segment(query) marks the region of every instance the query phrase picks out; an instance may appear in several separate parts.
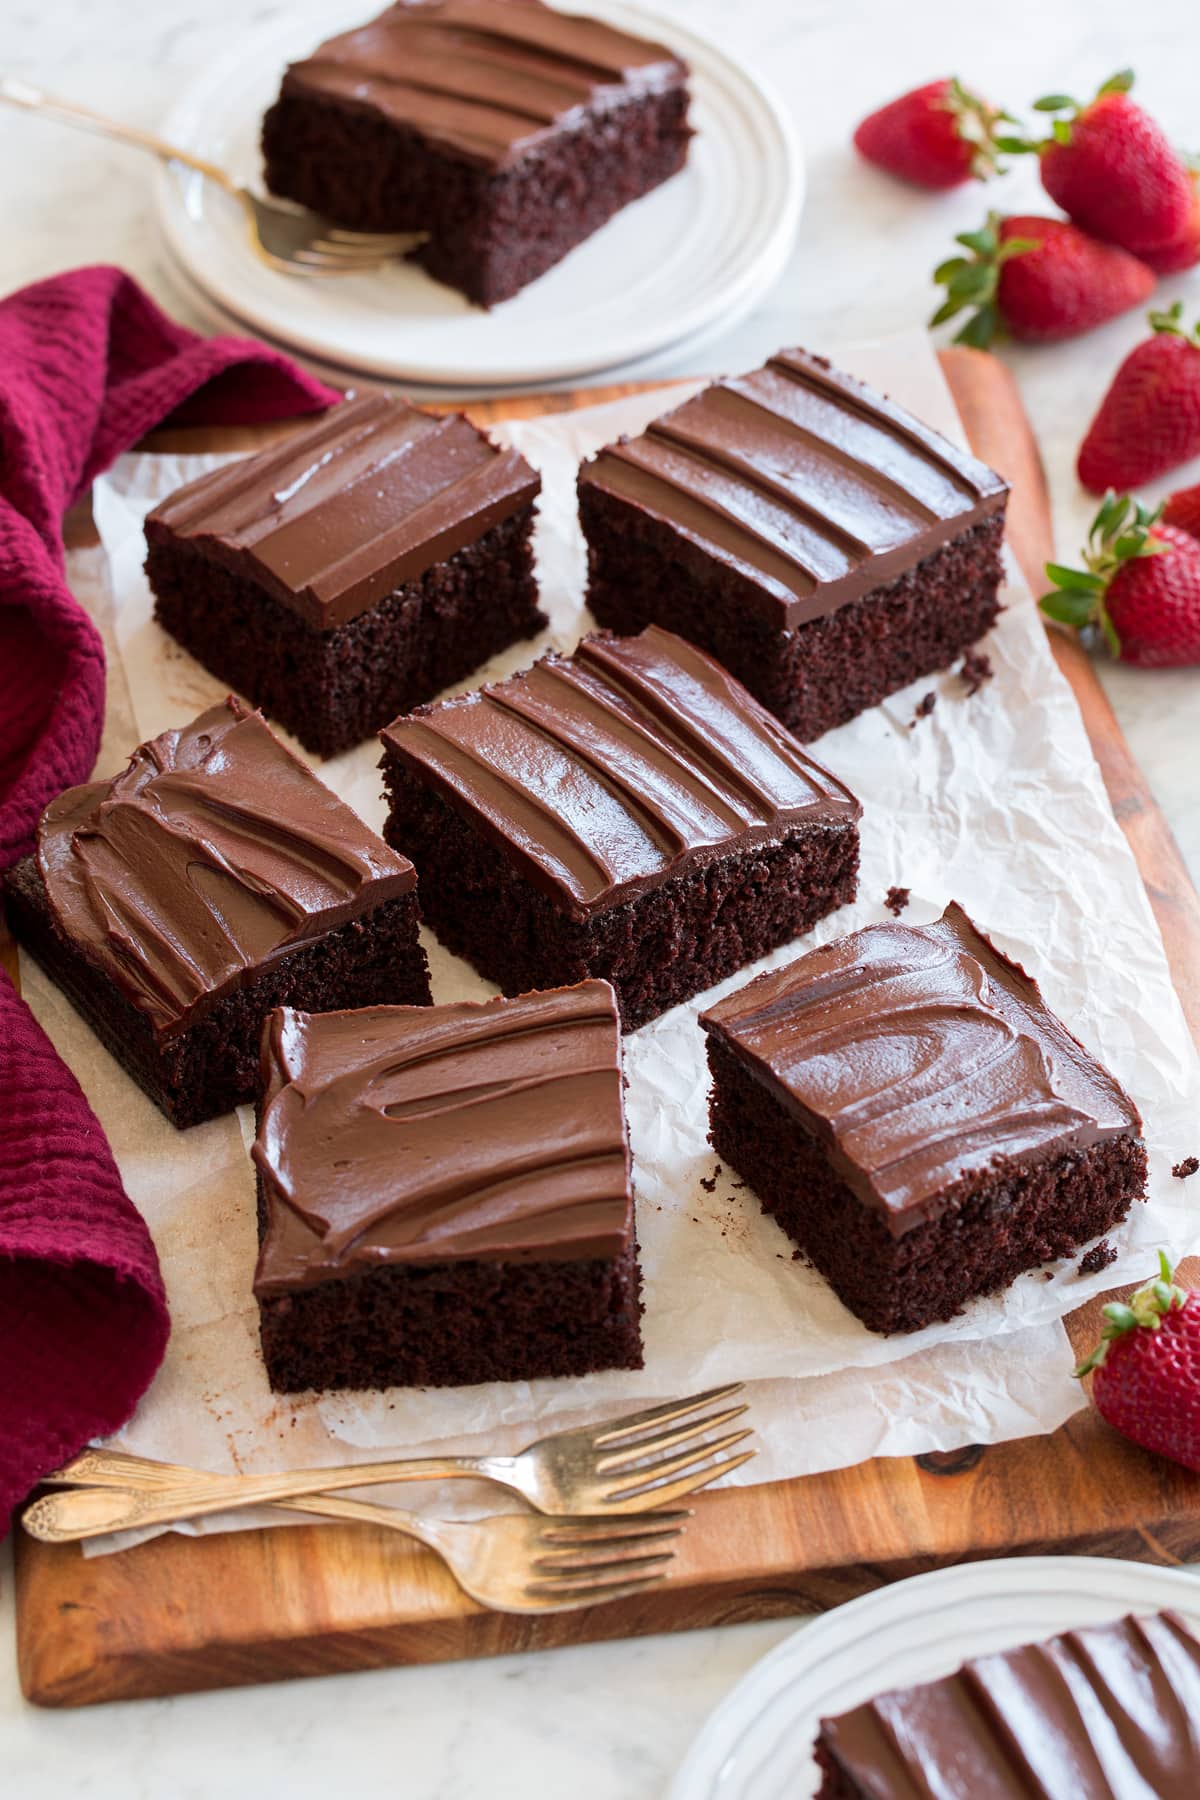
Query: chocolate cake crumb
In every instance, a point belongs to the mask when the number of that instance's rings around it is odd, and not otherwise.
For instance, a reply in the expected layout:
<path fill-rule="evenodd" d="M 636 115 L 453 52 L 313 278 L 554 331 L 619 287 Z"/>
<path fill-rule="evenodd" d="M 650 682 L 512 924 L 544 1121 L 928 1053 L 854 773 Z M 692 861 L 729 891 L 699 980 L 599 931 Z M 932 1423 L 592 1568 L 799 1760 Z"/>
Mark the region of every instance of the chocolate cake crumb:
<path fill-rule="evenodd" d="M 936 705 L 937 697 L 936 692 L 931 690 L 924 695 L 915 708 L 913 719 L 910 723 L 909 727 L 910 731 L 921 718 L 928 717 L 933 711 Z"/>
<path fill-rule="evenodd" d="M 892 885 L 885 896 L 884 905 L 895 917 L 899 917 L 909 903 L 911 890 L 907 887 Z"/>
<path fill-rule="evenodd" d="M 1172 1167 L 1172 1176 L 1180 1180 L 1184 1180 L 1195 1174 L 1200 1167 L 1200 1158 L 1194 1155 L 1187 1157 Z"/>
<path fill-rule="evenodd" d="M 715 1191 L 717 1184 L 716 1177 L 712 1178 L 700 1177 L 700 1185 L 706 1193 L 711 1194 Z"/>
<path fill-rule="evenodd" d="M 989 656 L 981 652 L 970 651 L 965 657 L 959 673 L 965 685 L 968 698 L 976 694 L 985 682 L 993 678 L 994 672 Z"/>
<path fill-rule="evenodd" d="M 1118 1259 L 1118 1252 L 1107 1239 L 1102 1239 L 1088 1250 L 1081 1259 L 1078 1266 L 1078 1272 L 1082 1275 L 1095 1274 L 1112 1265 Z"/>

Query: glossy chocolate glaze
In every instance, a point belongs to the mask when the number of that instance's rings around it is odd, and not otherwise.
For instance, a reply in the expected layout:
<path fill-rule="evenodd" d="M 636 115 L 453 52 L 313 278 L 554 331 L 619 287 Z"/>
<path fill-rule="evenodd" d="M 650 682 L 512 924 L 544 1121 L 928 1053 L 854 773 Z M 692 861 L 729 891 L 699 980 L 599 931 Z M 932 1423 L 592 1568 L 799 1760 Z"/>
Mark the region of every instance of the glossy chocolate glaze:
<path fill-rule="evenodd" d="M 585 638 L 570 658 L 552 654 L 513 678 L 399 718 L 381 734 L 386 747 L 428 781 L 520 866 L 523 875 L 579 920 L 641 894 L 668 878 L 725 854 L 776 841 L 798 826 L 853 823 L 862 810 L 847 789 L 801 750 L 789 733 L 714 660 L 673 634 L 652 626 L 634 638 Z"/>
<path fill-rule="evenodd" d="M 948 1678 L 882 1696 L 821 1725 L 822 1742 L 838 1767 L 869 1800 L 1195 1800 L 1200 1791 L 1200 1644 L 1176 1614 L 1167 1613 L 1064 1633 L 1038 1645 L 978 1658 Z"/>
<path fill-rule="evenodd" d="M 368 1009 L 314 1016 L 284 1008 L 271 1016 L 264 1041 L 264 1095 L 253 1156 L 262 1178 L 269 1217 L 255 1281 L 255 1293 L 267 1295 L 388 1264 L 426 1264 L 458 1259 L 555 1261 L 615 1257 L 627 1248 L 633 1221 L 629 1155 L 623 1113 L 619 1031 L 613 990 L 605 981 L 588 981 L 578 986 L 481 1003 Z"/>
<path fill-rule="evenodd" d="M 168 1038 L 185 1029 L 225 994 L 251 980 L 277 959 L 414 887 L 414 867 L 378 837 L 270 732 L 262 718 L 231 699 L 135 750 L 126 769 L 112 779 L 69 789 L 47 808 L 39 827 L 38 862 L 56 924 L 63 934 Z"/>
<path fill-rule="evenodd" d="M 778 628 L 789 629 L 833 611 L 901 575 L 945 543 L 1003 507 L 1009 490 L 1001 477 L 867 385 L 837 371 L 823 358 L 797 349 L 782 351 L 750 375 L 717 382 L 649 426 L 643 435 L 608 446 L 582 468 L 578 483 L 624 500 L 744 579 L 759 613 Z"/>
<path fill-rule="evenodd" d="M 401 0 L 366 25 L 321 44 L 310 57 L 288 67 L 282 95 L 330 100 L 374 114 L 390 124 L 408 128 L 464 160 L 500 171 L 556 131 L 579 128 L 588 118 L 624 102 L 684 83 L 687 66 L 665 46 L 632 37 L 598 20 L 554 11 L 535 0 Z"/>
<path fill-rule="evenodd" d="M 819 1139 L 836 1171 L 861 1201 L 879 1211 L 896 1237 L 946 1209 L 956 1184 L 1012 1161 L 1054 1155 L 1141 1129 L 1137 1109 L 1114 1080 L 1045 1006 L 1036 982 L 995 948 L 954 902 L 939 921 L 920 928 L 890 922 L 867 927 L 758 978 L 707 1011 L 699 1021 Z"/>
<path fill-rule="evenodd" d="M 460 413 L 438 419 L 380 392 L 354 394 L 278 446 L 218 469 L 177 491 L 149 514 L 145 531 L 150 544 L 182 541 L 261 586 L 320 631 L 344 624 L 530 504 L 540 489 L 540 478 L 515 450 L 497 448 Z"/>

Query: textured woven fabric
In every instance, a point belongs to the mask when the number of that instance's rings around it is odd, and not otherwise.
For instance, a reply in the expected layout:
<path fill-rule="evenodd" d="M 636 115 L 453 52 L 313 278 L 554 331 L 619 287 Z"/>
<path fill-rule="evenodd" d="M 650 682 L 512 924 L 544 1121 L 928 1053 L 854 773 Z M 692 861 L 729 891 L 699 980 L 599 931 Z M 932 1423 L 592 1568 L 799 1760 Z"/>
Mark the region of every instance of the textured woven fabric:
<path fill-rule="evenodd" d="M 37 819 L 50 798 L 91 774 L 104 717 L 104 660 L 100 636 L 64 585 L 62 515 L 116 456 L 169 417 L 174 424 L 254 423 L 319 409 L 339 398 L 272 349 L 237 338 L 202 339 L 166 317 L 126 274 L 96 266 L 33 285 L 0 302 L 0 872 L 32 848 Z M 145 1225 L 125 1194 L 107 1142 L 83 1094 L 5 975 L 0 971 L 0 1536 L 17 1504 L 41 1476 L 128 1417 L 162 1357 L 169 1328 L 156 1254 Z"/>

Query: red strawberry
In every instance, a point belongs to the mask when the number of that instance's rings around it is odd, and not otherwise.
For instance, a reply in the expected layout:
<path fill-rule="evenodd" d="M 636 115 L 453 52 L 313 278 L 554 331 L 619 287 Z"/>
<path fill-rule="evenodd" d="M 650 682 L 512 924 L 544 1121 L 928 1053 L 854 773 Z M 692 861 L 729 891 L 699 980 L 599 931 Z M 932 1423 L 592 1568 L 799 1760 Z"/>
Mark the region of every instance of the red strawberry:
<path fill-rule="evenodd" d="M 1082 571 L 1048 562 L 1045 573 L 1057 586 L 1039 602 L 1044 613 L 1059 622 L 1080 628 L 1098 624 L 1114 656 L 1140 667 L 1177 666 L 1200 662 L 1200 545 L 1187 532 L 1160 522 L 1161 508 L 1154 512 L 1110 491 L 1092 523 Z"/>
<path fill-rule="evenodd" d="M 996 126 L 1011 117 L 967 90 L 954 78 L 942 78 L 907 93 L 868 116 L 856 129 L 853 140 L 860 153 L 868 160 L 892 174 L 919 185 L 937 189 L 951 188 L 973 177 L 984 179 L 998 172 Z"/>
<path fill-rule="evenodd" d="M 1083 229 L 1143 257 L 1187 237 L 1193 206 L 1193 190 L 1188 167 L 1149 115 L 1128 96 L 1134 74 L 1126 69 L 1107 81 L 1093 100 L 1082 108 L 1067 96 L 1053 94 L 1035 103 L 1036 110 L 1067 113 L 1053 123 L 1053 138 L 1038 146 L 1042 182 L 1047 192 Z"/>
<path fill-rule="evenodd" d="M 1200 325 L 1190 334 L 1181 329 L 1182 303 L 1177 302 L 1166 313 L 1154 312 L 1149 315 L 1154 334 L 1135 348 L 1119 367 L 1079 450 L 1077 474 L 1083 486 L 1093 493 L 1136 487 L 1200 453 Z"/>
<path fill-rule="evenodd" d="M 1125 1437 L 1192 1470 L 1200 1471 L 1200 1293 L 1175 1286 L 1170 1260 L 1160 1252 L 1160 1277 L 1136 1292 L 1129 1303 L 1111 1303 L 1103 1308 L 1107 1320 L 1097 1349 L 1075 1369 L 1078 1377 L 1094 1370 L 1092 1396 L 1101 1415 Z"/>
<path fill-rule="evenodd" d="M 1143 254 L 1143 260 L 1158 274 L 1177 272 L 1191 267 L 1200 260 L 1200 191 L 1197 187 L 1196 171 L 1192 170 L 1191 177 L 1193 187 L 1192 204 L 1187 227 L 1183 235 L 1167 245 L 1147 250 Z"/>
<path fill-rule="evenodd" d="M 1180 529 L 1200 541 L 1200 483 L 1175 492 L 1166 501 L 1162 517 L 1165 524 Z"/>
<path fill-rule="evenodd" d="M 1002 219 L 992 212 L 982 230 L 958 234 L 956 241 L 974 254 L 949 258 L 935 270 L 934 279 L 947 288 L 947 297 L 930 322 L 938 325 L 968 306 L 977 308 L 957 335 L 957 341 L 985 348 L 1003 325 L 1012 337 L 1028 341 L 1050 341 L 1076 335 L 1144 302 L 1156 284 L 1153 274 L 1133 256 L 1111 245 L 1098 243 L 1066 221 L 1020 215 Z"/>

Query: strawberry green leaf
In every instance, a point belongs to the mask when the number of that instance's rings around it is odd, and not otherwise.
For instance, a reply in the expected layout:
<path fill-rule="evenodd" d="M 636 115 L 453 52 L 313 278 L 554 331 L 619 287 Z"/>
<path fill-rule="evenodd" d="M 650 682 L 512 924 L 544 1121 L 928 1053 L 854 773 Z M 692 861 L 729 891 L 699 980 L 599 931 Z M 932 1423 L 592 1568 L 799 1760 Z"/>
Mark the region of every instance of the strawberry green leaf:
<path fill-rule="evenodd" d="M 1133 87 L 1135 80 L 1135 73 L 1131 68 L 1119 71 L 1104 82 L 1098 91 L 1098 95 L 1119 92 L 1127 92 Z"/>
<path fill-rule="evenodd" d="M 929 323 L 931 328 L 946 322 L 955 316 L 961 311 L 965 301 L 948 297 L 930 318 Z"/>
<path fill-rule="evenodd" d="M 1000 321 L 998 310 L 994 303 L 990 302 L 981 307 L 956 335 L 954 342 L 985 350 L 992 342 L 998 330 Z"/>
<path fill-rule="evenodd" d="M 1101 608 L 1099 615 L 1099 620 L 1101 631 L 1110 654 L 1116 659 L 1120 660 L 1121 652 L 1121 640 L 1106 608 Z"/>
<path fill-rule="evenodd" d="M 1033 110 L 1041 112 L 1054 112 L 1069 108 L 1077 109 L 1078 103 L 1070 96 L 1062 94 L 1053 94 L 1043 97 L 1033 102 Z"/>
<path fill-rule="evenodd" d="M 1049 562 L 1044 566 L 1047 577 L 1063 588 L 1088 592 L 1103 592 L 1105 584 L 1101 577 L 1090 572 L 1074 570 L 1058 564 Z"/>
<path fill-rule="evenodd" d="M 1080 629 L 1090 623 L 1096 613 L 1096 600 L 1093 594 L 1080 590 L 1060 589 L 1046 595 L 1039 602 L 1042 612 L 1057 622 Z"/>
<path fill-rule="evenodd" d="M 1071 140 L 1071 122 L 1065 119 L 1056 119 L 1052 126 L 1053 140 L 1062 145 L 1068 145 Z"/>

